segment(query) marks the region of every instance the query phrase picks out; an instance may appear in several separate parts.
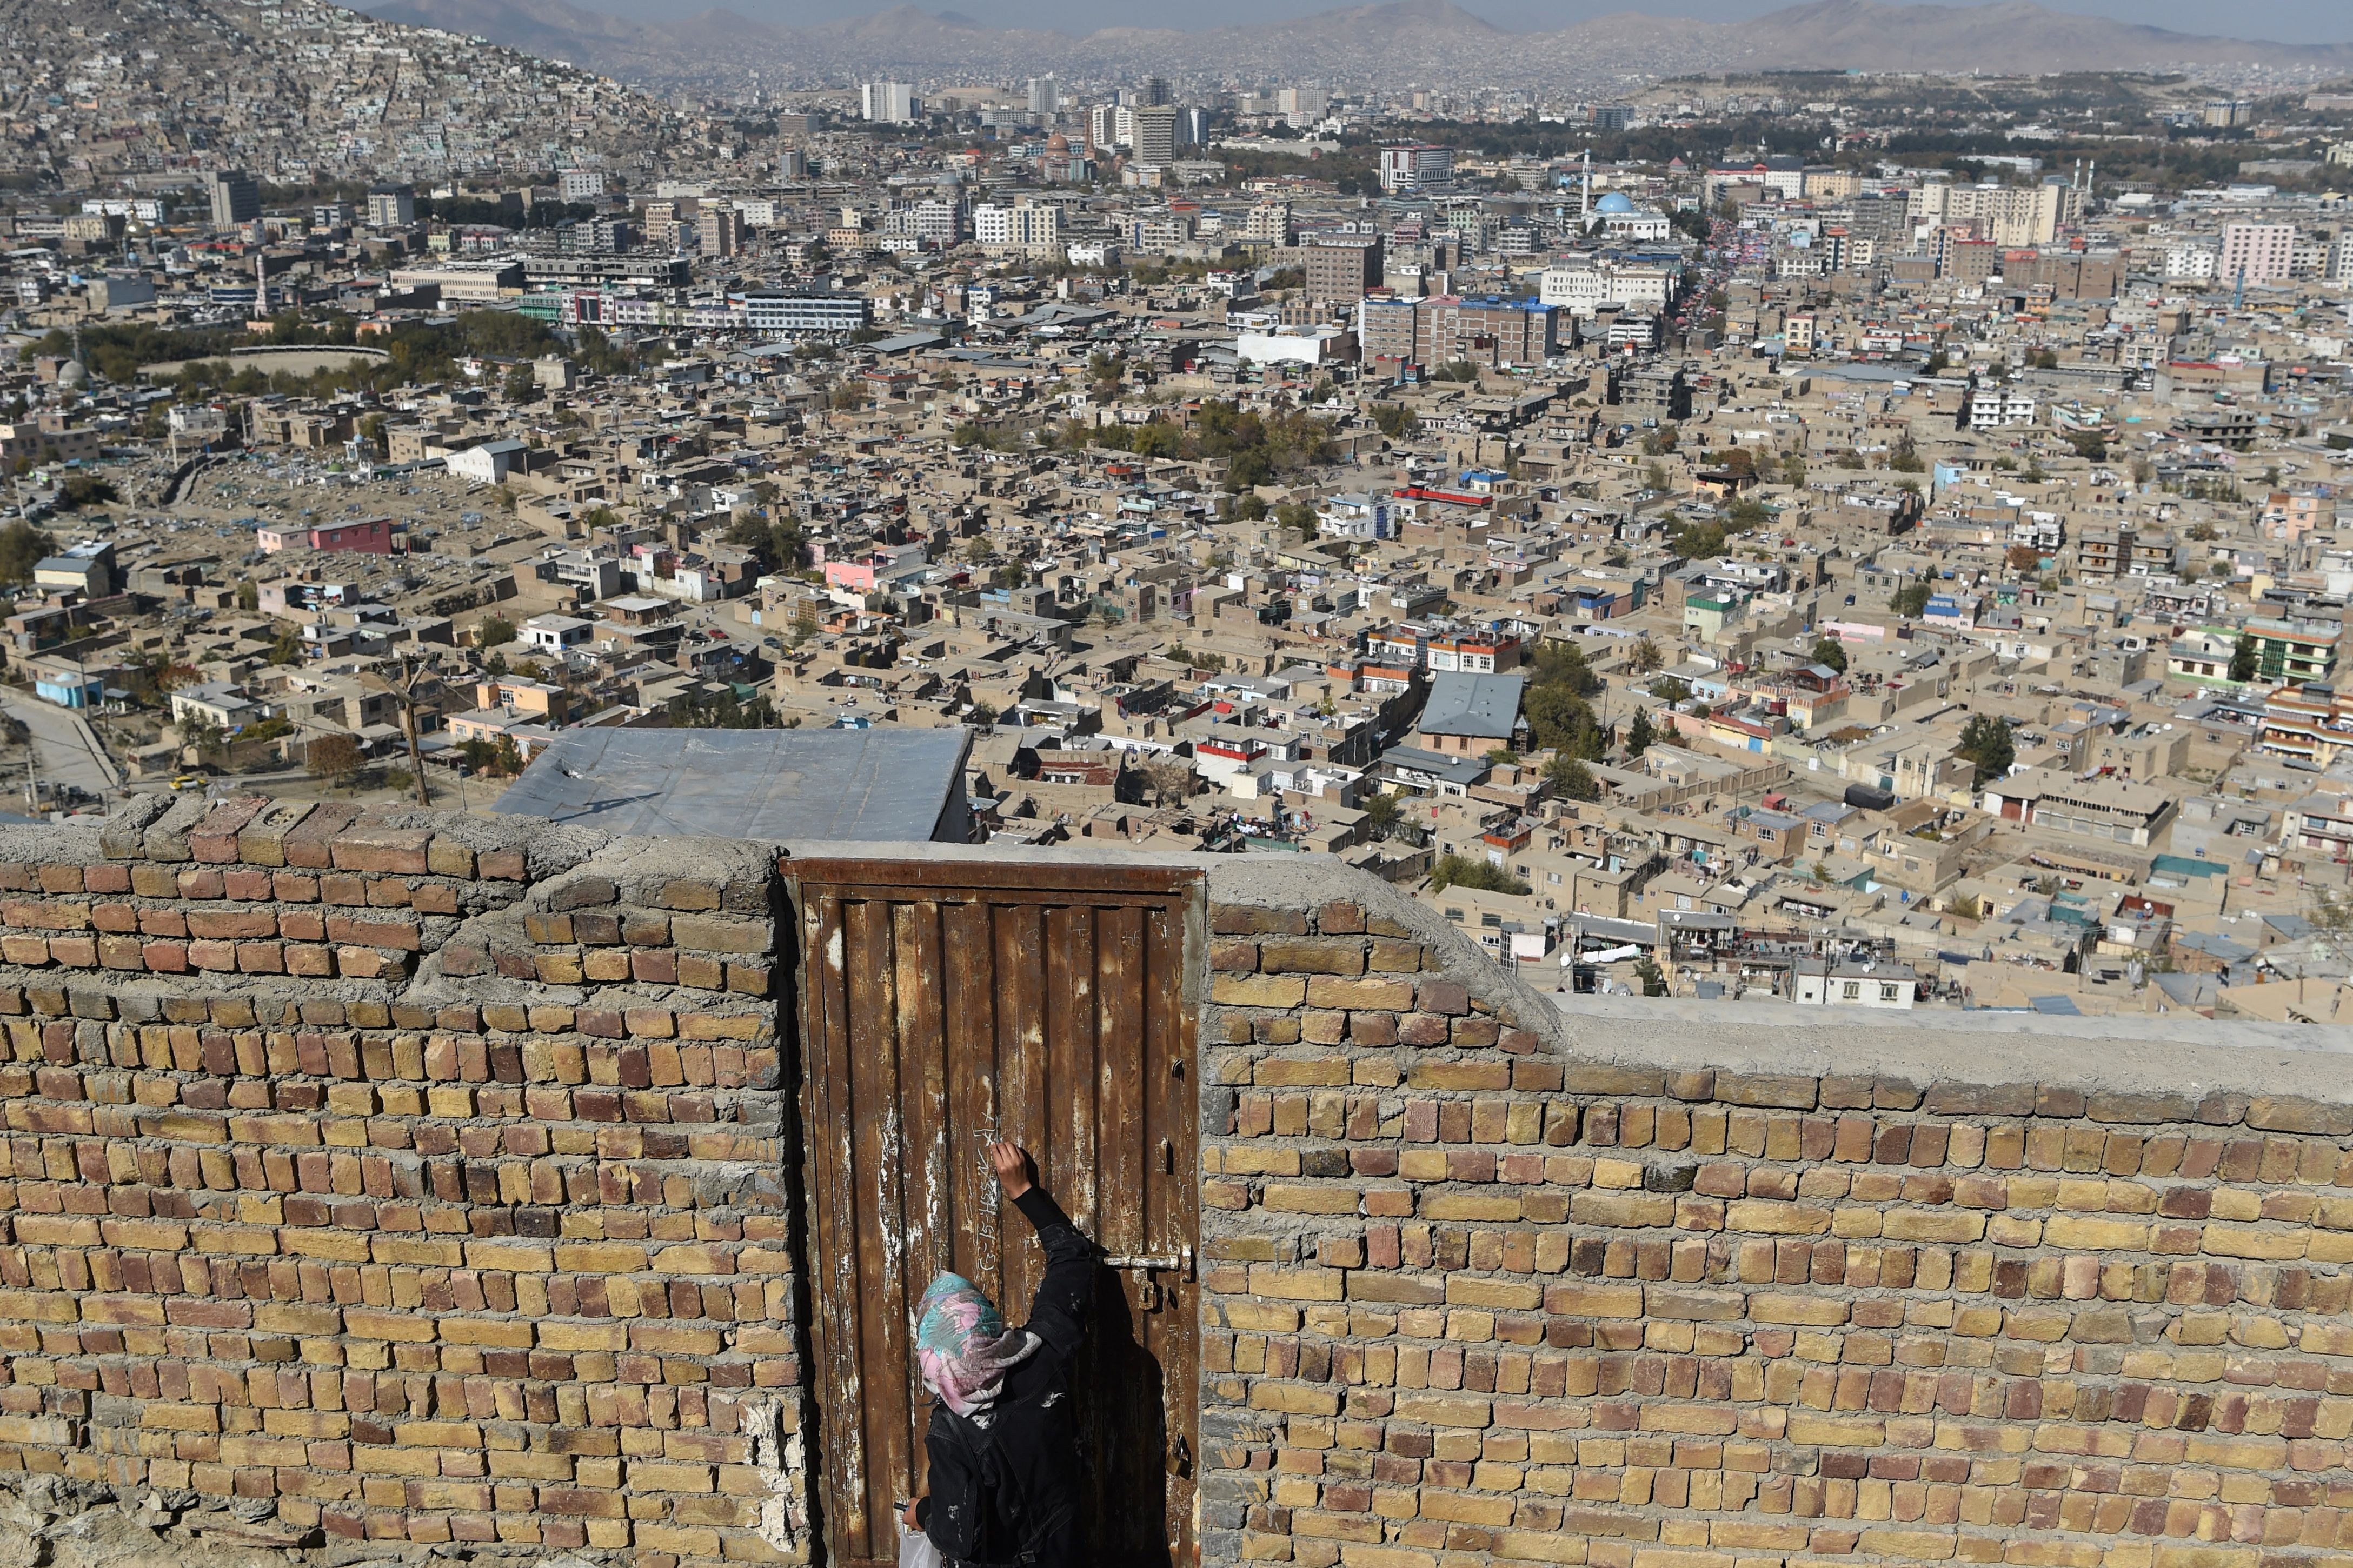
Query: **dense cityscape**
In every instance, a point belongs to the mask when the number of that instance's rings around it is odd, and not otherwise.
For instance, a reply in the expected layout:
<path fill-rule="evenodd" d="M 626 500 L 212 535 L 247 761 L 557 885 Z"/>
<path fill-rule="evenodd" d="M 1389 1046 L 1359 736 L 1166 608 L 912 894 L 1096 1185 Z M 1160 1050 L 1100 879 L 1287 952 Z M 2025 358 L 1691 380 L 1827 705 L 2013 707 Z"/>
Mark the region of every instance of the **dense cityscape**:
<path fill-rule="evenodd" d="M 112 31 L 25 12 L 44 44 L 0 66 L 7 268 L 0 572 L 15 584 L 1 763 L 26 816 L 100 814 L 126 794 L 191 791 L 513 810 L 603 731 L 912 729 L 952 733 L 971 842 L 1339 857 L 1411 893 L 1539 989 L 1835 1006 L 1981 1008 L 2331 1022 L 2353 991 L 2353 704 L 2335 678 L 2353 556 L 2337 513 L 2353 449 L 2353 89 L 2231 73 L 2005 76 L 1778 72 L 1628 79 L 1613 96 L 1289 75 L 1210 83 L 1176 57 L 1123 79 L 877 79 L 666 97 L 468 37 L 318 5 L 114 14 Z"/>

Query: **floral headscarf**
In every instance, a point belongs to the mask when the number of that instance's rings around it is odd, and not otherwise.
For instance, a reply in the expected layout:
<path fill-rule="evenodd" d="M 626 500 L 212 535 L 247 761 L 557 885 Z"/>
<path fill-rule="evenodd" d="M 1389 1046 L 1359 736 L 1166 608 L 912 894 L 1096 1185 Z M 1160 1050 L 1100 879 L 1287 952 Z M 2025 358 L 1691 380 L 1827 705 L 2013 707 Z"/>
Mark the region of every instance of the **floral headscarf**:
<path fill-rule="evenodd" d="M 1008 1330 L 997 1310 L 975 1285 L 955 1274 L 942 1271 L 928 1286 L 919 1304 L 916 1357 L 924 1385 L 959 1415 L 976 1416 L 987 1411 L 1002 1392 L 1005 1372 L 1034 1352 L 1039 1342 L 1025 1330 Z"/>

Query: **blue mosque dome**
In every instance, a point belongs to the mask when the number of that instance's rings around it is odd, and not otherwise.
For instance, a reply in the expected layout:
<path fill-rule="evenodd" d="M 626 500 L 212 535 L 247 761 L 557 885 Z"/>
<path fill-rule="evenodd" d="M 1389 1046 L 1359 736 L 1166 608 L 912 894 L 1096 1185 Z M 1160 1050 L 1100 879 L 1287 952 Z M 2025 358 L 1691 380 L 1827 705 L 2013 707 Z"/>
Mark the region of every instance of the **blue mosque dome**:
<path fill-rule="evenodd" d="M 1634 214 L 1638 209 L 1633 200 L 1622 192 L 1610 192 L 1601 196 L 1595 202 L 1594 212 L 1604 215 Z"/>

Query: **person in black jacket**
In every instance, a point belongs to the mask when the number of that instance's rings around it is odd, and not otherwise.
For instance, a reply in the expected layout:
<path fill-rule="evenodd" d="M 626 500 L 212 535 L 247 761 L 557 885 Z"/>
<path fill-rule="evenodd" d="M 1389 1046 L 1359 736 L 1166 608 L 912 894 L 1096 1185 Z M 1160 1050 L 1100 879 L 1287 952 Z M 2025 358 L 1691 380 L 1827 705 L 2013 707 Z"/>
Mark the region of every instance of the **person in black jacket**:
<path fill-rule="evenodd" d="M 1008 1330 L 987 1298 L 968 1280 L 944 1271 L 926 1289 L 919 1313 L 916 1355 L 924 1384 L 936 1399 L 926 1437 L 930 1494 L 907 1505 L 904 1522 L 926 1535 L 946 1562 L 960 1568 L 1075 1568 L 1082 1560 L 1079 1458 L 1066 1373 L 1086 1334 L 1101 1249 L 1069 1220 L 1051 1197 L 1029 1181 L 1028 1156 L 1008 1142 L 989 1145 L 990 1163 L 1003 1190 L 1036 1228 L 1048 1266 L 1024 1326 Z"/>

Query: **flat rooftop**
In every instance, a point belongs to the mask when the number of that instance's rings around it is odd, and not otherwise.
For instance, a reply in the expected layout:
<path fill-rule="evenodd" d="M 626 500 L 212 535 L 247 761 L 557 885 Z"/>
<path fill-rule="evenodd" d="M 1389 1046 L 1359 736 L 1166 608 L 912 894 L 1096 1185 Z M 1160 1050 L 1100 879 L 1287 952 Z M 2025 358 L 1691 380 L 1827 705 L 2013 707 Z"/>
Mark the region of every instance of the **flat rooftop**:
<path fill-rule="evenodd" d="M 531 764 L 498 803 L 500 814 L 538 816 L 622 835 L 722 837 L 752 839 L 964 841 L 965 763 L 971 733 L 961 726 L 939 729 L 802 730 L 607 729 L 565 731 Z"/>

